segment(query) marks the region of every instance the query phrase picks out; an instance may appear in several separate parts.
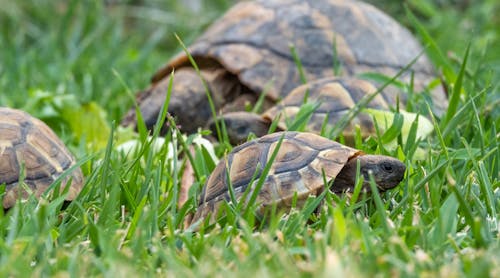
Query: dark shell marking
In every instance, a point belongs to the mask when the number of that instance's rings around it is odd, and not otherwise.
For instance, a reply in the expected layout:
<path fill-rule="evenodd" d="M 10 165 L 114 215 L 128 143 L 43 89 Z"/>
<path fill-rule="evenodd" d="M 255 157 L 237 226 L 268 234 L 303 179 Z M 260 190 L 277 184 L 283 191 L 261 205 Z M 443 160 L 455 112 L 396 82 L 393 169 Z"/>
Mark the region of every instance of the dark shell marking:
<path fill-rule="evenodd" d="M 195 221 L 206 216 L 210 213 L 215 217 L 219 206 L 225 201 L 229 201 L 230 197 L 228 189 L 227 170 L 229 168 L 229 177 L 237 199 L 241 197 L 254 176 L 254 181 L 250 186 L 254 187 L 257 183 L 263 170 L 272 154 L 282 135 L 285 134 L 282 144 L 260 191 L 256 201 L 263 206 L 278 203 L 282 206 L 289 206 L 294 195 L 297 194 L 299 200 L 303 200 L 308 196 L 321 192 L 324 188 L 322 172 L 324 172 L 327 179 L 331 180 L 338 174 L 349 159 L 360 154 L 358 150 L 350 148 L 314 134 L 293 132 L 280 133 L 282 132 L 268 135 L 241 145 L 234 149 L 225 160 L 219 163 L 209 178 L 201 196 L 198 209 L 193 219 Z"/>
<path fill-rule="evenodd" d="M 38 197 L 66 170 L 75 164 L 75 160 L 64 145 L 53 131 L 49 127 L 39 120 L 22 111 L 0 107 L 0 184 L 6 184 L 6 193 L 3 199 L 3 208 L 9 208 L 13 206 L 18 198 L 18 197 L 25 198 L 30 194 L 19 186 L 19 176 L 23 166 L 25 175 L 24 182 L 29 188 Z M 80 169 L 75 169 L 72 174 L 63 180 L 61 190 L 62 190 L 71 177 L 72 181 L 67 196 L 68 200 L 74 199 L 81 189 L 83 182 L 83 176 Z"/>

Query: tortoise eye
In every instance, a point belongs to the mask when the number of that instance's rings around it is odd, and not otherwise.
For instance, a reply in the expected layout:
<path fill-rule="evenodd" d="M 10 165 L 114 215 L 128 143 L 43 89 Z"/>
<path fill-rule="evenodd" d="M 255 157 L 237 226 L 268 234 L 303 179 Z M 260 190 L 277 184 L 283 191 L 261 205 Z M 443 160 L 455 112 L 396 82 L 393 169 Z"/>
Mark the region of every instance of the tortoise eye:
<path fill-rule="evenodd" d="M 392 164 L 387 162 L 383 162 L 382 165 L 382 169 L 387 172 L 393 172 L 393 168 L 394 169 Z"/>
<path fill-rule="evenodd" d="M 236 129 L 237 133 L 242 134 L 243 134 L 247 135 L 249 132 L 248 128 L 245 126 L 241 126 Z"/>

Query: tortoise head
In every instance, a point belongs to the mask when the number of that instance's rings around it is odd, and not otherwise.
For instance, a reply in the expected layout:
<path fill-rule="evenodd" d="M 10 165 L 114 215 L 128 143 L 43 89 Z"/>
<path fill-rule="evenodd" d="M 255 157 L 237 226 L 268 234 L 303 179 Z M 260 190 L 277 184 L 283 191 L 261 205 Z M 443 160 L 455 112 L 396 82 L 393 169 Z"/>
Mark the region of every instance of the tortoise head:
<path fill-rule="evenodd" d="M 347 162 L 335 179 L 332 189 L 335 193 L 338 193 L 348 191 L 352 192 L 354 190 L 358 160 L 360 164 L 360 176 L 362 176 L 364 180 L 363 185 L 363 190 L 370 193 L 370 173 L 372 174 L 377 187 L 381 191 L 385 191 L 393 188 L 399 184 L 403 179 L 406 168 L 405 164 L 397 159 L 391 157 L 380 155 L 360 155 L 352 158 Z"/>
<path fill-rule="evenodd" d="M 249 134 L 252 133 L 259 137 L 266 135 L 269 129 L 271 123 L 267 121 L 257 114 L 249 112 L 230 112 L 219 116 L 219 120 L 224 122 L 228 137 L 231 144 L 236 145 L 245 142 L 247 139 Z M 209 128 L 215 135 L 216 133 L 215 123 L 212 119 L 209 123 Z"/>

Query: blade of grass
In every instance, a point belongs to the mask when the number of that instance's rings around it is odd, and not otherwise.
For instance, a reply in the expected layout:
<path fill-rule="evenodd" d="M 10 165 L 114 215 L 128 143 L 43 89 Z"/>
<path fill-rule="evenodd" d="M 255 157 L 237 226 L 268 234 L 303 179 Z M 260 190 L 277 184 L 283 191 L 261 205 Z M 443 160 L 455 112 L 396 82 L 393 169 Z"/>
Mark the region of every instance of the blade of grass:
<path fill-rule="evenodd" d="M 137 129 L 141 140 L 146 140 L 148 132 L 146 125 L 141 113 L 139 105 L 136 100 L 134 96 L 134 95 L 125 81 L 119 73 L 115 69 L 111 69 L 114 75 L 120 83 L 125 90 L 126 93 L 133 102 L 135 108 L 136 118 Z"/>
<path fill-rule="evenodd" d="M 286 132 L 284 132 L 280 137 L 272 153 L 270 158 L 267 160 L 266 164 L 263 169 L 261 175 L 257 181 L 247 203 L 250 204 L 254 204 L 261 189 L 264 184 L 267 177 L 271 169 L 271 167 L 278 153 L 286 134 Z M 248 214 L 252 213 L 254 213 L 248 210 L 244 212 L 244 214 L 245 220 L 248 216 Z"/>
<path fill-rule="evenodd" d="M 369 183 L 371 191 L 372 197 L 374 199 L 375 203 L 376 209 L 380 216 L 380 222 L 386 236 L 390 235 L 391 234 L 391 230 L 387 221 L 388 217 L 386 213 L 386 209 L 383 203 L 378 190 L 377 185 L 374 178 L 372 173 L 370 173 L 369 178 L 370 179 Z M 358 165 L 361 162 L 357 161 Z"/>
<path fill-rule="evenodd" d="M 297 69 L 299 73 L 300 81 L 301 79 L 302 84 L 307 84 L 307 80 L 300 57 L 299 57 L 295 47 L 293 44 L 290 44 L 289 49 L 290 47 L 290 52 L 296 65 Z M 308 93 L 306 91 L 306 94 L 304 98 L 304 102 L 306 102 Z"/>
<path fill-rule="evenodd" d="M 479 185 L 484 196 L 484 201 L 487 209 L 490 214 L 496 219 L 496 212 L 494 203 L 494 199 L 492 189 L 492 184 L 484 167 L 484 164 L 482 160 L 478 161 L 476 157 L 474 156 L 470 146 L 464 138 L 462 138 L 462 143 L 465 147 L 468 153 L 476 173 L 477 173 L 479 181 Z"/>
<path fill-rule="evenodd" d="M 177 34 L 174 34 L 178 42 L 181 46 L 184 52 L 188 58 L 191 64 L 195 70 L 203 85 L 205 89 L 205 91 L 212 115 L 215 124 L 217 135 L 218 140 L 219 138 L 219 142 L 229 142 L 228 137 L 224 138 L 222 132 L 221 133 L 220 121 L 217 116 L 217 112 L 211 94 L 210 90 L 204 79 L 198 66 L 194 59 L 189 52 L 189 51 L 183 42 Z"/>
<path fill-rule="evenodd" d="M 462 123 L 468 118 L 470 119 L 470 111 L 474 109 L 472 104 L 477 101 L 487 93 L 487 87 L 486 89 L 481 90 L 478 94 L 472 97 L 462 105 L 455 114 L 450 120 L 444 128 L 442 134 L 442 138 L 447 138 L 452 136 L 452 132 L 457 130 Z"/>
<path fill-rule="evenodd" d="M 263 90 L 259 96 L 254 106 L 251 111 L 252 112 L 258 114 L 262 112 L 262 108 L 265 100 L 267 96 L 267 93 L 269 89 L 274 81 L 273 77 L 272 79 L 265 84 Z"/>
<path fill-rule="evenodd" d="M 441 124 L 442 130 L 447 124 L 455 115 L 459 105 L 460 97 L 462 93 L 463 89 L 463 80 L 467 63 L 468 58 L 470 50 L 470 43 L 469 43 L 466 50 L 460 70 L 453 87 L 452 93 L 450 97 L 448 106 L 445 117 Z"/>
<path fill-rule="evenodd" d="M 439 140 L 439 142 L 441 146 L 441 150 L 444 154 L 447 160 L 448 158 L 449 160 L 449 154 L 447 146 L 442 135 L 441 129 L 440 128 L 435 118 L 431 112 L 431 109 L 428 103 L 427 104 L 427 108 L 429 112 L 429 117 L 431 118 L 434 128 L 434 129 Z"/>
<path fill-rule="evenodd" d="M 419 192 L 424 186 L 427 183 L 438 174 L 438 172 L 442 170 L 444 168 L 449 165 L 450 161 L 446 159 L 440 163 L 435 166 L 432 167 L 432 171 L 423 178 L 417 183 L 415 184 L 414 188 L 414 192 Z M 391 213 L 391 217 L 394 217 L 396 214 L 401 213 L 402 208 L 403 210 L 403 205 L 407 202 L 410 197 L 406 194 L 401 200 L 397 206 L 393 209 Z"/>
<path fill-rule="evenodd" d="M 455 76 L 453 68 L 448 62 L 448 60 L 442 53 L 440 48 L 431 36 L 427 31 L 425 27 L 421 24 L 415 16 L 407 6 L 405 6 L 405 12 L 411 23 L 423 39 L 428 46 L 429 50 L 427 53 L 431 58 L 434 61 L 443 69 L 443 72 L 447 80 L 455 80 Z"/>

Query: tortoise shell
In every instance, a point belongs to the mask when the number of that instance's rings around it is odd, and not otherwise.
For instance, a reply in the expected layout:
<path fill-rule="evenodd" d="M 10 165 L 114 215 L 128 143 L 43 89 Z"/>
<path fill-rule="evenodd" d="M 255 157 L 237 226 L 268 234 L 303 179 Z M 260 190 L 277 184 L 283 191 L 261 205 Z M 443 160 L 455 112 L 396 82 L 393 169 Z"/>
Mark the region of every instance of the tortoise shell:
<path fill-rule="evenodd" d="M 279 116 L 278 128 L 285 130 L 287 129 L 286 121 L 292 121 L 297 115 L 307 95 L 307 102 L 318 105 L 316 109 L 312 112 L 306 127 L 307 131 L 320 134 L 325 124 L 330 128 L 340 122 L 340 120 L 365 98 L 373 95 L 373 98 L 362 108 L 370 108 L 384 110 L 389 110 L 390 106 L 395 108 L 396 104 L 384 98 L 382 93 L 374 95 L 377 91 L 377 88 L 369 82 L 360 79 L 350 78 L 325 78 L 297 87 L 291 93 L 275 106 L 263 113 L 263 118 L 268 121 L 272 121 Z M 355 125 L 360 125 L 362 136 L 365 137 L 376 132 L 375 131 L 373 120 L 370 115 L 364 113 L 360 113 L 353 118 L 343 130 L 343 134 L 348 137 L 353 135 Z"/>
<path fill-rule="evenodd" d="M 342 133 L 348 144 L 353 142 L 355 125 L 359 125 L 362 138 L 376 133 L 372 116 L 364 112 L 363 108 L 369 108 L 381 110 L 389 110 L 398 106 L 389 99 L 384 99 L 382 92 L 378 93 L 377 88 L 371 83 L 362 79 L 347 77 L 330 77 L 317 80 L 295 88 L 288 96 L 260 115 L 248 112 L 234 112 L 222 114 L 219 119 L 224 121 L 229 141 L 233 144 L 239 144 L 247 140 L 248 134 L 252 133 L 259 137 L 267 134 L 273 121 L 277 120 L 277 131 L 289 130 L 295 119 L 300 113 L 305 101 L 310 104 L 312 109 L 309 114 L 301 114 L 308 116 L 304 131 L 320 134 L 331 131 L 347 116 L 345 126 L 342 126 Z M 356 106 L 361 110 L 350 118 L 350 114 Z M 215 133 L 215 125 L 213 121 L 208 123 L 210 129 Z M 400 104 L 399 108 L 404 109 L 404 105 Z"/>
<path fill-rule="evenodd" d="M 189 47 L 190 53 L 201 68 L 218 65 L 238 76 L 240 82 L 256 93 L 265 92 L 268 97 L 274 100 L 285 97 L 291 90 L 302 84 L 290 47 L 293 45 L 302 64 L 307 81 L 335 75 L 333 70 L 336 64 L 341 66 L 341 76 L 352 76 L 360 73 L 371 72 L 383 73 L 390 76 L 394 75 L 422 53 L 422 47 L 409 31 L 383 12 L 369 4 L 357 1 L 319 0 L 263 0 L 238 3 L 206 30 L 202 36 Z M 422 55 L 411 68 L 414 73 L 415 88 L 422 89 L 433 77 L 433 68 L 426 56 Z M 153 76 L 153 86 L 170 74 L 174 68 L 190 67 L 191 65 L 186 55 L 182 52 Z M 445 100 L 444 92 L 436 92 L 436 98 Z M 394 98 L 388 90 L 386 98 Z"/>
<path fill-rule="evenodd" d="M 391 168 L 391 174 L 378 174 L 375 167 L 366 168 L 375 174 L 377 184 L 381 185 L 380 189 L 385 190 L 396 186 L 402 179 L 405 167 L 399 160 L 384 156 L 368 156 L 360 151 L 343 145 L 312 133 L 296 132 L 277 132 L 245 143 L 233 149 L 224 160 L 221 160 L 212 173 L 203 189 L 200 199 L 198 208 L 193 218 L 192 223 L 211 214 L 211 221 L 216 219 L 221 205 L 226 201 L 230 201 L 229 183 L 232 185 L 236 199 L 240 199 L 249 186 L 249 192 L 247 196 L 251 196 L 264 170 L 281 138 L 283 138 L 281 145 L 259 192 L 256 201 L 260 208 L 275 204 L 282 208 L 289 208 L 296 194 L 298 207 L 311 195 L 317 195 L 325 189 L 324 177 L 328 182 L 335 179 L 342 170 L 344 174 L 341 182 L 334 181 L 332 191 L 337 193 L 354 188 L 354 182 L 356 174 L 356 163 L 347 163 L 356 157 L 366 157 L 367 164 L 376 164 L 383 161 L 385 168 Z M 350 165 L 349 173 L 345 173 L 345 165 Z"/>
<path fill-rule="evenodd" d="M 51 129 L 41 121 L 22 111 L 8 108 L 0 107 L 0 185 L 5 184 L 5 193 L 2 204 L 4 209 L 12 207 L 19 198 L 26 199 L 31 192 L 38 197 L 65 171 L 75 164 L 75 160 L 63 143 Z M 82 189 L 83 181 L 82 171 L 78 168 L 62 180 L 61 191 L 69 185 L 67 200 L 73 200 Z M 19 178 L 24 168 L 24 183 L 28 190 L 19 184 Z M 71 184 L 67 183 L 71 180 Z"/>

